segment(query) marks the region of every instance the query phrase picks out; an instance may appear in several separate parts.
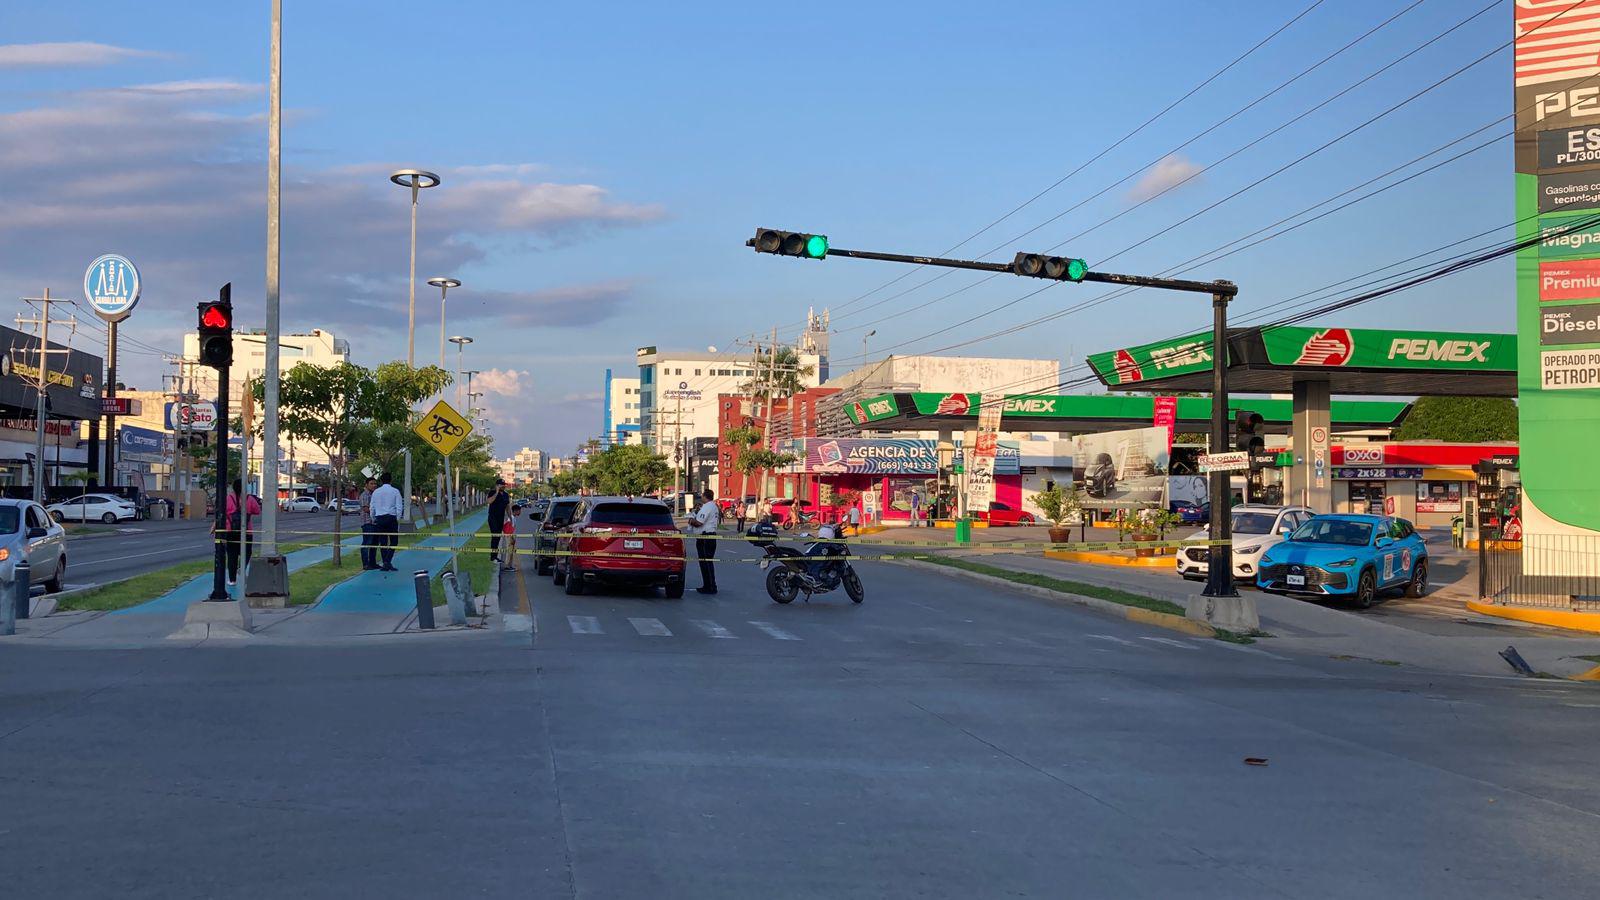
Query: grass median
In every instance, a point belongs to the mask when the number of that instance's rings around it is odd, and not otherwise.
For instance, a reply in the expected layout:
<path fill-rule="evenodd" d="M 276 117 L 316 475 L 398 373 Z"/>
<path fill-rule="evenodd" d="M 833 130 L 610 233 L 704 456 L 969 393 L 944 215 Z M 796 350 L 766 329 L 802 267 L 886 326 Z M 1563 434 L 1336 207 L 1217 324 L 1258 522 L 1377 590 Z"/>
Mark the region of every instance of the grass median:
<path fill-rule="evenodd" d="M 929 554 L 921 557 L 922 561 L 990 576 L 1016 583 L 1045 588 L 1054 591 L 1099 599 L 1155 612 L 1182 616 L 1186 613 L 1182 607 L 1169 601 L 1140 595 L 1117 589 L 1033 573 L 1015 571 L 967 560 Z"/>

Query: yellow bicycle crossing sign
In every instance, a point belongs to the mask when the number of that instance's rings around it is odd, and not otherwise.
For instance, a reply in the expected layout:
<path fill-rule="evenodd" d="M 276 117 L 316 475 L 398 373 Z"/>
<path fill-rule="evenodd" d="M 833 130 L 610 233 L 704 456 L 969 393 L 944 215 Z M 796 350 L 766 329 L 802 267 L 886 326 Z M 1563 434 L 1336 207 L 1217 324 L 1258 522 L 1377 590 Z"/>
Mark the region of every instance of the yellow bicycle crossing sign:
<path fill-rule="evenodd" d="M 445 400 L 439 400 L 413 428 L 414 432 L 443 455 L 449 456 L 458 445 L 473 431 L 473 426 L 450 405 Z"/>

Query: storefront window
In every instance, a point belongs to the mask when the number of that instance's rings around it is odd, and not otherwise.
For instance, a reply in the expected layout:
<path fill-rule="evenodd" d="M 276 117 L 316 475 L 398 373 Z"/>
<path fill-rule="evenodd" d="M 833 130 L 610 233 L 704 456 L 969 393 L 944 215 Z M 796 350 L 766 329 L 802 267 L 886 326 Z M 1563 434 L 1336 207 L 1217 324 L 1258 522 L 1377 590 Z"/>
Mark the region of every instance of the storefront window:
<path fill-rule="evenodd" d="M 1417 483 L 1417 498 L 1416 509 L 1418 513 L 1428 512 L 1443 513 L 1458 513 L 1462 511 L 1462 482 L 1425 481 Z"/>
<path fill-rule="evenodd" d="M 912 508 L 912 494 L 915 490 L 920 494 L 923 513 L 925 517 L 934 497 L 935 480 L 929 478 L 907 477 L 890 477 L 889 482 L 889 509 L 901 513 L 908 514 Z"/>

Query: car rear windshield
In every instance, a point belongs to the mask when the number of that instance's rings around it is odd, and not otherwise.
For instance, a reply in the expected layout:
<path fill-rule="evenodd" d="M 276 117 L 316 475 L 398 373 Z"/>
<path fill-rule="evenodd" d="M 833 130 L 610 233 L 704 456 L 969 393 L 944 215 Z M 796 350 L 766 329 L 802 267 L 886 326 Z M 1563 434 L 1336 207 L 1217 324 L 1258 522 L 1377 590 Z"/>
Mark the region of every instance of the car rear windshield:
<path fill-rule="evenodd" d="M 20 529 L 21 507 L 13 506 L 0 506 L 0 534 L 14 534 Z"/>
<path fill-rule="evenodd" d="M 1297 542 L 1311 542 L 1355 546 L 1365 546 L 1371 538 L 1371 525 L 1354 521 L 1326 518 L 1314 518 L 1301 526 L 1290 536 L 1290 540 Z"/>
<path fill-rule="evenodd" d="M 600 525 L 641 526 L 673 526 L 673 520 L 667 508 L 658 504 L 614 503 L 603 503 L 597 505 L 590 514 L 590 523 Z"/>
<path fill-rule="evenodd" d="M 1276 516 L 1272 513 L 1234 511 L 1232 518 L 1232 532 L 1236 534 L 1253 534 L 1258 535 L 1270 533 Z"/>
<path fill-rule="evenodd" d="M 577 505 L 577 501 L 564 501 L 551 504 L 546 520 L 550 524 L 568 524 Z"/>

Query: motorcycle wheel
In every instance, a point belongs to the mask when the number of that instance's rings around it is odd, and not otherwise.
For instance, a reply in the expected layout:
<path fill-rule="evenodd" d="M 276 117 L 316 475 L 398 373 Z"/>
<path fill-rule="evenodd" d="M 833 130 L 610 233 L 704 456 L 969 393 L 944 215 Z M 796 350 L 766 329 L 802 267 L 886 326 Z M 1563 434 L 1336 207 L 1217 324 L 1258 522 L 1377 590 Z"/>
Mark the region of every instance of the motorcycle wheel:
<path fill-rule="evenodd" d="M 781 524 L 782 531 L 793 531 L 795 525 L 792 520 L 786 519 Z"/>
<path fill-rule="evenodd" d="M 842 577 L 843 585 L 849 597 L 854 603 L 859 604 L 865 600 L 864 586 L 852 568 L 847 565 Z"/>
<path fill-rule="evenodd" d="M 766 579 L 766 589 L 770 597 L 779 604 L 788 604 L 794 600 L 798 592 L 798 583 L 790 569 L 786 565 L 769 570 Z"/>

